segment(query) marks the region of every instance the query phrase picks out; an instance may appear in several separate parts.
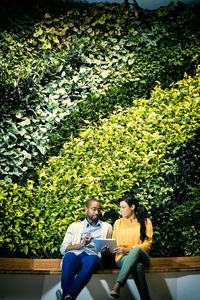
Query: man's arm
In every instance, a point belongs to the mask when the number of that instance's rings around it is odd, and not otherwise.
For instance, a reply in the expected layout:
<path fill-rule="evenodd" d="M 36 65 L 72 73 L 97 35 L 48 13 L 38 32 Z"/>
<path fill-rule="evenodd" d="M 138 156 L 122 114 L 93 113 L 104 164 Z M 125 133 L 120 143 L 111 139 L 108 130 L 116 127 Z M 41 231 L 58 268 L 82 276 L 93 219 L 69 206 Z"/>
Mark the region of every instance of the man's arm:
<path fill-rule="evenodd" d="M 110 224 L 108 224 L 108 230 L 106 238 L 112 238 L 112 231 L 113 233 L 112 225 Z"/>
<path fill-rule="evenodd" d="M 110 224 L 106 222 L 102 222 L 102 231 L 101 238 L 112 238 L 112 228 L 111 224 Z"/>
<path fill-rule="evenodd" d="M 92 238 L 93 240 L 93 235 L 92 237 L 91 233 L 88 233 L 85 237 L 82 243 L 79 243 L 74 245 L 70 245 L 66 248 L 65 252 L 67 252 L 73 250 L 77 250 L 81 249 L 91 242 Z"/>
<path fill-rule="evenodd" d="M 61 254 L 65 256 L 66 250 L 69 246 L 72 246 L 73 237 L 77 229 L 75 226 L 75 223 L 72 223 L 68 228 L 65 234 L 65 236 L 61 245 L 60 250 Z"/>

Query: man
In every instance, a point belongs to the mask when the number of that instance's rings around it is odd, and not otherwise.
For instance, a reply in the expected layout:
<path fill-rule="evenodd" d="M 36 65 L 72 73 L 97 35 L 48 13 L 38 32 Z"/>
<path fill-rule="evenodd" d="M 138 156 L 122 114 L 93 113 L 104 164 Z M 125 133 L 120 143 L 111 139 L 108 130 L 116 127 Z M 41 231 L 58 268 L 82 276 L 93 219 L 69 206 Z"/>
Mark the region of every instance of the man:
<path fill-rule="evenodd" d="M 68 299 L 75 299 L 81 291 L 87 284 L 95 271 L 99 267 L 100 259 L 97 253 L 96 253 L 93 241 L 94 238 L 111 238 L 112 234 L 112 226 L 105 222 L 99 221 L 100 211 L 100 204 L 98 200 L 92 199 L 87 201 L 85 209 L 86 217 L 84 221 L 72 223 L 68 228 L 66 233 L 62 244 L 60 250 L 64 256 L 62 264 L 62 270 L 61 287 L 63 291 L 61 299 L 61 293 L 58 289 L 57 294 L 57 299 L 67 300 Z M 104 254 L 103 250 L 101 254 Z"/>

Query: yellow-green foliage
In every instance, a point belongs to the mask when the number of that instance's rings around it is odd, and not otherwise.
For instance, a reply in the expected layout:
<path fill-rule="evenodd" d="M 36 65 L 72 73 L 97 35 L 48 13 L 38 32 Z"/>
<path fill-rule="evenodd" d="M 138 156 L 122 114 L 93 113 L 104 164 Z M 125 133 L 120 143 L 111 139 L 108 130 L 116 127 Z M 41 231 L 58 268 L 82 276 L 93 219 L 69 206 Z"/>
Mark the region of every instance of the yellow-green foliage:
<path fill-rule="evenodd" d="M 118 108 L 115 113 L 107 119 L 103 119 L 101 126 L 97 127 L 94 125 L 89 126 L 87 130 L 83 130 L 78 138 L 71 137 L 71 140 L 64 145 L 64 149 L 62 155 L 58 157 L 52 157 L 49 161 L 47 167 L 40 170 L 40 175 L 39 192 L 41 196 L 47 198 L 53 195 L 65 201 L 67 209 L 66 214 L 71 216 L 72 213 L 78 219 L 84 202 L 91 197 L 95 197 L 101 200 L 104 209 L 108 210 L 112 205 L 125 191 L 129 190 L 135 185 L 139 185 L 141 180 L 160 173 L 165 165 L 166 161 L 165 156 L 176 147 L 191 137 L 199 126 L 199 77 L 196 75 L 195 79 L 189 78 L 182 80 L 170 89 L 164 91 L 158 86 L 153 93 L 151 99 L 142 99 L 134 101 L 132 107 L 125 110 Z"/>
<path fill-rule="evenodd" d="M 113 115 L 106 119 L 102 119 L 101 125 L 92 124 L 82 131 L 77 138 L 71 137 L 70 141 L 66 143 L 60 156 L 51 158 L 47 166 L 38 170 L 39 180 L 33 186 L 30 180 L 26 188 L 13 185 L 4 186 L 1 193 L 0 212 L 4 219 L 1 225 L 1 245 L 8 253 L 21 252 L 43 256 L 48 256 L 53 253 L 57 254 L 62 238 L 67 227 L 72 221 L 80 219 L 84 216 L 84 204 L 87 199 L 95 197 L 102 202 L 103 213 L 117 207 L 116 200 L 122 196 L 124 192 L 139 187 L 142 182 L 143 189 L 148 191 L 148 196 L 141 197 L 142 191 L 136 195 L 147 207 L 167 200 L 169 187 L 162 185 L 163 178 L 160 174 L 166 173 L 173 165 L 173 160 L 170 156 L 172 152 L 179 148 L 192 136 L 199 127 L 200 101 L 200 80 L 199 72 L 194 78 L 186 77 L 181 81 L 171 86 L 171 88 L 163 91 L 158 84 L 150 99 L 135 100 L 132 107 L 125 109 L 118 107 Z M 156 178 L 160 185 L 155 192 L 151 178 Z"/>

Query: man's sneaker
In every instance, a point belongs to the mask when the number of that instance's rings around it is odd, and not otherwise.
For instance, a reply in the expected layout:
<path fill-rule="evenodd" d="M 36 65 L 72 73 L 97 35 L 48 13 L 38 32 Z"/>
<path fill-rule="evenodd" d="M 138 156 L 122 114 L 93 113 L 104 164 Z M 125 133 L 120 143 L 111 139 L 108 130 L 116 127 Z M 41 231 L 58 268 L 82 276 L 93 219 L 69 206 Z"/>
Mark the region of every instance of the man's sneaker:
<path fill-rule="evenodd" d="M 56 291 L 56 300 L 69 300 L 73 298 L 69 295 L 63 295 L 62 291 L 59 289 Z"/>
<path fill-rule="evenodd" d="M 56 300 L 62 300 L 62 293 L 60 289 L 59 288 L 56 292 Z"/>
<path fill-rule="evenodd" d="M 73 298 L 69 295 L 66 295 L 64 298 L 64 300 L 69 300 Z"/>

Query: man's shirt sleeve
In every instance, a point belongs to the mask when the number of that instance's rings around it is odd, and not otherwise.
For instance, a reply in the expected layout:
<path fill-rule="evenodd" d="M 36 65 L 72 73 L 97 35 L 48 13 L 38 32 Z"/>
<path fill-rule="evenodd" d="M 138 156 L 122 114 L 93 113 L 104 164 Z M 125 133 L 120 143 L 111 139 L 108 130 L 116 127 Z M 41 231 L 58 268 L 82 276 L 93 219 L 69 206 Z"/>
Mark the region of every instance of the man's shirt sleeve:
<path fill-rule="evenodd" d="M 67 247 L 70 245 L 72 245 L 72 241 L 73 229 L 72 225 L 70 225 L 67 230 L 61 246 L 60 249 L 61 254 L 64 255 L 65 255 Z"/>

